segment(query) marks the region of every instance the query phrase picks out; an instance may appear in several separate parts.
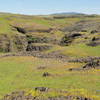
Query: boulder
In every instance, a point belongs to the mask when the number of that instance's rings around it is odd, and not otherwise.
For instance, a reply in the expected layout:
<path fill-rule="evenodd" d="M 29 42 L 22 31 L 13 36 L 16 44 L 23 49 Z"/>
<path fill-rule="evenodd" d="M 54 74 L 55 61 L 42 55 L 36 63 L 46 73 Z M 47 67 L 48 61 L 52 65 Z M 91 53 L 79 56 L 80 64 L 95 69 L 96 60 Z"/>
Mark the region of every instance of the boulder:
<path fill-rule="evenodd" d="M 45 77 L 51 76 L 51 74 L 47 72 L 44 72 L 42 76 Z"/>
<path fill-rule="evenodd" d="M 89 33 L 94 34 L 98 32 L 99 31 L 95 30 L 93 30 Z"/>
<path fill-rule="evenodd" d="M 45 87 L 37 87 L 36 86 L 35 91 L 46 92 L 47 92 L 49 88 Z"/>

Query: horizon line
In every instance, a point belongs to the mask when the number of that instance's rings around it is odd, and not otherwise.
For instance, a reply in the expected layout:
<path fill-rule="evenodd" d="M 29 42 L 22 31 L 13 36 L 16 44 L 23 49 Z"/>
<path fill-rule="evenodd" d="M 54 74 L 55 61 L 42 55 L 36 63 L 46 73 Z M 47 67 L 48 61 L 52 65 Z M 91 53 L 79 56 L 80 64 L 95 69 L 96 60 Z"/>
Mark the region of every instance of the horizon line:
<path fill-rule="evenodd" d="M 0 11 L 0 13 L 3 13 L 8 14 L 6 13 L 10 14 L 14 14 L 25 15 L 48 15 L 59 14 L 63 13 L 61 14 L 66 13 L 75 13 L 88 15 L 100 15 L 100 14 L 96 13 L 90 13 L 78 12 L 70 11 L 72 12 L 65 12 L 67 11 L 63 12 L 65 11 L 59 12 L 48 13 L 46 14 L 47 13 L 43 14 L 33 14 L 29 13 L 31 14 L 26 13 L 22 13 L 14 12 L 6 11 L 8 12 L 4 11 Z"/>

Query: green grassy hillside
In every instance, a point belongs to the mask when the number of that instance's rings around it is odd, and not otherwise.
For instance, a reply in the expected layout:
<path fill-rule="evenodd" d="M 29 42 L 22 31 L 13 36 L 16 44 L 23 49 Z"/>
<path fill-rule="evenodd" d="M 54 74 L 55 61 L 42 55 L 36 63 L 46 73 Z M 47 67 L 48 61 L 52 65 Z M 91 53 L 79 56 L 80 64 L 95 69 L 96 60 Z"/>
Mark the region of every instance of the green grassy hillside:
<path fill-rule="evenodd" d="M 68 61 L 74 58 L 75 60 L 85 58 L 83 59 L 87 60 L 87 57 L 93 57 L 95 60 L 95 57 L 100 57 L 100 16 L 85 15 L 77 16 L 66 16 L 62 17 L 61 15 L 35 16 L 22 15 L 2 13 L 0 15 L 0 98 L 3 98 L 3 96 L 10 93 L 14 91 L 21 91 L 25 90 L 26 94 L 30 94 L 30 93 L 34 96 L 40 96 L 41 94 L 41 93 L 34 90 L 35 87 L 47 87 L 53 90 L 50 91 L 42 94 L 43 96 L 51 96 L 55 97 L 61 95 L 65 96 L 68 95 L 77 95 L 85 97 L 91 98 L 94 100 L 100 100 L 100 64 L 99 66 L 98 64 L 99 68 L 97 68 L 94 66 L 92 66 L 96 68 L 91 68 L 87 70 L 77 70 L 69 71 L 70 68 L 75 68 L 73 69 L 81 68 L 85 65 L 93 61 L 87 62 L 72 62 Z M 43 74 L 47 72 L 51 75 L 44 77 Z M 59 93 L 60 90 L 65 91 L 67 91 L 67 93 Z"/>

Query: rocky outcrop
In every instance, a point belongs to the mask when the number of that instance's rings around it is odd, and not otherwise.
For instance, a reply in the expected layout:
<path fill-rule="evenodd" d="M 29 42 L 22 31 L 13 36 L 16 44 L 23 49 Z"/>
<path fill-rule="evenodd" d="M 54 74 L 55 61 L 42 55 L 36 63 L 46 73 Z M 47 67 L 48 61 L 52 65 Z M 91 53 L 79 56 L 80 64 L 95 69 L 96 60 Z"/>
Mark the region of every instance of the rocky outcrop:
<path fill-rule="evenodd" d="M 28 32 L 23 28 L 15 26 L 13 26 L 18 32 L 24 34 Z"/>
<path fill-rule="evenodd" d="M 26 51 L 28 44 L 26 37 L 27 36 L 21 35 L 16 35 L 18 34 L 15 35 L 11 38 L 14 38 L 12 40 L 13 48 L 14 50 L 12 51 Z M 15 44 L 15 48 L 14 46 Z"/>
<path fill-rule="evenodd" d="M 1 34 L 0 37 L 0 52 L 10 52 L 11 51 L 10 44 L 11 46 L 10 42 L 10 38 L 5 34 Z"/>
<path fill-rule="evenodd" d="M 73 60 L 70 62 L 74 62 L 87 63 L 85 65 L 80 68 L 70 68 L 69 71 L 78 71 L 90 69 L 94 68 L 95 69 L 100 69 L 100 57 L 87 57 L 89 58 L 84 58 Z"/>
<path fill-rule="evenodd" d="M 75 23 L 71 26 L 67 27 L 69 26 L 67 26 L 61 30 L 65 32 L 67 31 L 68 32 L 72 32 L 76 31 L 77 32 L 81 32 L 83 30 L 87 30 L 87 32 L 92 31 L 89 33 L 94 33 L 92 34 L 99 32 L 100 32 L 100 28 L 98 27 L 100 27 L 100 23 L 92 20 L 82 20 L 80 21 Z"/>
<path fill-rule="evenodd" d="M 60 44 L 62 45 L 66 45 L 67 46 L 71 43 L 72 43 L 74 39 L 79 37 L 83 35 L 79 33 L 68 33 L 70 34 L 66 34 L 62 39 Z"/>
<path fill-rule="evenodd" d="M 55 42 L 52 38 L 48 38 L 43 36 L 43 37 L 32 35 L 26 35 L 28 42 L 29 43 L 51 43 Z"/>
<path fill-rule="evenodd" d="M 89 41 L 90 42 L 85 45 L 92 46 L 92 47 L 99 46 L 100 44 L 100 38 L 98 37 L 94 37 Z"/>
<path fill-rule="evenodd" d="M 100 57 L 85 57 L 81 58 L 73 59 L 68 60 L 68 62 L 81 63 L 88 63 L 93 61 L 94 60 L 100 60 Z"/>
<path fill-rule="evenodd" d="M 94 60 L 88 63 L 84 66 L 83 67 L 84 69 L 91 68 L 100 68 L 100 60 Z"/>
<path fill-rule="evenodd" d="M 49 33 L 54 29 L 40 25 L 31 26 L 33 25 L 28 26 L 23 24 L 22 26 L 18 25 L 11 25 L 13 29 L 14 28 L 20 33 L 24 34 L 34 32 L 40 32 L 38 33 L 44 32 L 42 33 L 46 32 L 44 33 Z"/>
<path fill-rule="evenodd" d="M 5 34 L 1 34 L 0 37 L 0 51 L 3 52 L 13 52 L 22 51 L 26 51 L 27 45 L 28 45 L 27 42 L 26 36 L 17 34 L 12 36 L 9 36 Z"/>
<path fill-rule="evenodd" d="M 30 44 L 28 44 L 27 51 L 42 51 L 49 50 L 52 46 L 45 44 L 44 45 L 42 44 L 43 45 L 39 44 L 34 43 L 36 44 L 32 43 Z"/>

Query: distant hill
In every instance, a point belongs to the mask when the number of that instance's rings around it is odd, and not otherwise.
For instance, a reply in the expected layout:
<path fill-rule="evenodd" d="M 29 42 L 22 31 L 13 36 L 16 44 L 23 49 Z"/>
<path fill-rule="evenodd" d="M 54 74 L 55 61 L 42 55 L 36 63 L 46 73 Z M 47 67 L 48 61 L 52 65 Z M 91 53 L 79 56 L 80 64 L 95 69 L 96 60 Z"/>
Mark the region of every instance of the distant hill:
<path fill-rule="evenodd" d="M 84 13 L 72 12 L 63 12 L 61 13 L 55 13 L 51 15 L 86 15 Z"/>

